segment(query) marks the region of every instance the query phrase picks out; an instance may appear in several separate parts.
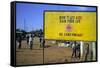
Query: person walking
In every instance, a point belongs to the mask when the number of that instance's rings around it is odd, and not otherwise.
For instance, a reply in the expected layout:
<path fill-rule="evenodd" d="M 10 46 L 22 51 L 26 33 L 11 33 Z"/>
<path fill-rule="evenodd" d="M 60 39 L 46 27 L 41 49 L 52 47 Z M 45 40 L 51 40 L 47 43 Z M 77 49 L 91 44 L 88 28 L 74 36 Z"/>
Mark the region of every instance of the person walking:
<path fill-rule="evenodd" d="M 85 53 L 86 51 L 85 60 L 86 61 L 87 61 L 89 53 L 89 44 L 87 42 L 86 47 L 87 45 L 86 49 Z"/>
<path fill-rule="evenodd" d="M 29 40 L 29 46 L 32 51 L 33 44 L 32 35 L 30 35 Z"/>
<path fill-rule="evenodd" d="M 41 35 L 39 38 L 40 43 L 40 47 L 44 47 L 42 46 L 43 44 L 43 37 Z"/>
<path fill-rule="evenodd" d="M 76 47 L 77 54 L 77 58 L 81 59 L 80 58 L 80 43 L 78 43 Z"/>
<path fill-rule="evenodd" d="M 21 35 L 19 35 L 18 40 L 19 45 L 18 48 L 21 49 L 21 44 L 22 40 Z"/>
<path fill-rule="evenodd" d="M 29 42 L 29 36 L 27 34 L 27 46 Z"/>
<path fill-rule="evenodd" d="M 74 41 L 72 45 L 72 54 L 71 58 L 76 58 L 76 41 Z"/>

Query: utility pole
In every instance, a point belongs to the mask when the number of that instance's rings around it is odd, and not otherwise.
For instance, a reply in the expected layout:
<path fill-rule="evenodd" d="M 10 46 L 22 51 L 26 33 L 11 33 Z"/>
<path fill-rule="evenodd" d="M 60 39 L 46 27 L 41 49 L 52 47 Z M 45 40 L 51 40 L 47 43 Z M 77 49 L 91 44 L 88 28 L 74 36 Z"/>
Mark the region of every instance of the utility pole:
<path fill-rule="evenodd" d="M 26 32 L 26 20 L 24 18 L 24 29 Z"/>

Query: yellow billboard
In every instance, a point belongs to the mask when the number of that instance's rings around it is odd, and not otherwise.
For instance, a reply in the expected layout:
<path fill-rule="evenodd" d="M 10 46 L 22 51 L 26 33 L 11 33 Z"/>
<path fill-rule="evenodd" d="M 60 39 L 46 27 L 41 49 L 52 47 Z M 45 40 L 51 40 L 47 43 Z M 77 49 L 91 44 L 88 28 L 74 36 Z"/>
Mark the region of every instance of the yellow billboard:
<path fill-rule="evenodd" d="M 45 16 L 44 23 L 45 23 L 44 28 L 44 35 L 45 39 L 61 40 L 75 40 L 90 41 L 96 41 L 96 12 L 65 12 L 61 11 L 57 12 L 58 11 L 49 12 L 51 11 L 46 11 L 44 15 Z"/>

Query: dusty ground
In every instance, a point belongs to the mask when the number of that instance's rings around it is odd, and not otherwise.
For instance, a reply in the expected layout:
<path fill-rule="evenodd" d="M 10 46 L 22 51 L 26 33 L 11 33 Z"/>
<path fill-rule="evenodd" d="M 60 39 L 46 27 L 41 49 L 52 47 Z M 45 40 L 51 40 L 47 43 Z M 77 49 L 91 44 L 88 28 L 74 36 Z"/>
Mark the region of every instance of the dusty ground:
<path fill-rule="evenodd" d="M 22 42 L 22 48 L 20 49 L 19 50 L 16 46 L 16 61 L 17 65 L 23 65 L 36 64 L 51 63 L 62 63 L 67 62 L 65 63 L 70 62 L 74 62 L 71 58 L 72 50 L 73 49 L 69 47 L 67 48 L 63 47 L 59 47 L 56 45 L 49 46 L 48 47 L 49 44 L 50 45 L 49 41 L 48 43 L 48 46 L 47 43 L 46 45 L 47 47 L 46 47 L 43 49 L 44 48 L 40 48 L 39 44 L 40 46 L 39 40 L 36 36 L 34 39 L 36 40 L 33 40 L 33 49 L 32 50 L 30 49 L 29 48 L 25 40 L 23 41 Z M 43 55 L 43 50 L 44 50 L 44 54 Z M 77 60 L 79 61 L 83 60 L 81 59 L 82 60 Z M 44 63 L 43 61 L 44 58 Z"/>
<path fill-rule="evenodd" d="M 22 45 L 21 49 L 18 49 L 16 46 L 16 61 L 17 65 L 23 65 L 36 64 L 43 64 L 43 48 L 40 48 L 39 44 L 40 46 L 38 38 L 35 38 L 35 40 L 33 40 L 33 49 L 31 50 L 27 44 L 26 40 L 22 41 Z"/>

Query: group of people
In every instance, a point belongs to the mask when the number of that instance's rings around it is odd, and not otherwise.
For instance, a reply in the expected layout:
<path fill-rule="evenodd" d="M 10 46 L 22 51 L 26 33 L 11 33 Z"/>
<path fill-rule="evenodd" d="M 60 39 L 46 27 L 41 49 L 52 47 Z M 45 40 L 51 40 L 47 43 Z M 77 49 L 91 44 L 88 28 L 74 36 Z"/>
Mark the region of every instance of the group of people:
<path fill-rule="evenodd" d="M 72 50 L 72 54 L 71 58 L 80 59 L 80 43 L 77 43 L 75 40 L 72 44 L 72 48 L 73 52 Z"/>
<path fill-rule="evenodd" d="M 80 43 L 76 41 L 74 41 L 71 43 L 72 47 L 72 53 L 71 58 L 74 59 L 80 59 Z M 34 41 L 33 43 L 35 36 L 32 36 L 32 33 L 31 35 L 27 35 L 26 39 L 28 47 L 31 49 L 33 48 L 33 45 Z M 22 43 L 22 36 L 20 34 L 17 39 L 16 38 L 17 44 L 19 49 L 21 49 Z M 85 56 L 85 60 L 89 59 L 88 58 L 89 52 L 89 44 L 87 44 L 87 46 L 85 50 L 86 51 Z M 42 36 L 37 37 L 39 38 L 40 47 L 43 47 L 43 43 L 45 43 L 45 41 L 44 41 Z"/>
<path fill-rule="evenodd" d="M 33 48 L 33 44 L 34 36 L 33 37 L 31 33 L 30 35 L 27 35 L 26 39 L 28 47 L 31 49 Z M 20 34 L 17 39 L 16 38 L 17 44 L 19 49 L 21 49 L 22 41 L 22 36 Z M 37 37 L 39 38 L 40 47 L 44 46 L 43 45 L 43 37 L 39 36 L 41 37 Z"/>
<path fill-rule="evenodd" d="M 80 43 L 75 41 L 72 43 L 72 54 L 71 58 L 74 59 L 80 59 Z M 88 59 L 89 54 L 90 56 L 89 51 L 89 43 L 87 43 L 83 46 L 87 47 L 84 49 L 84 60 L 87 61 Z"/>

